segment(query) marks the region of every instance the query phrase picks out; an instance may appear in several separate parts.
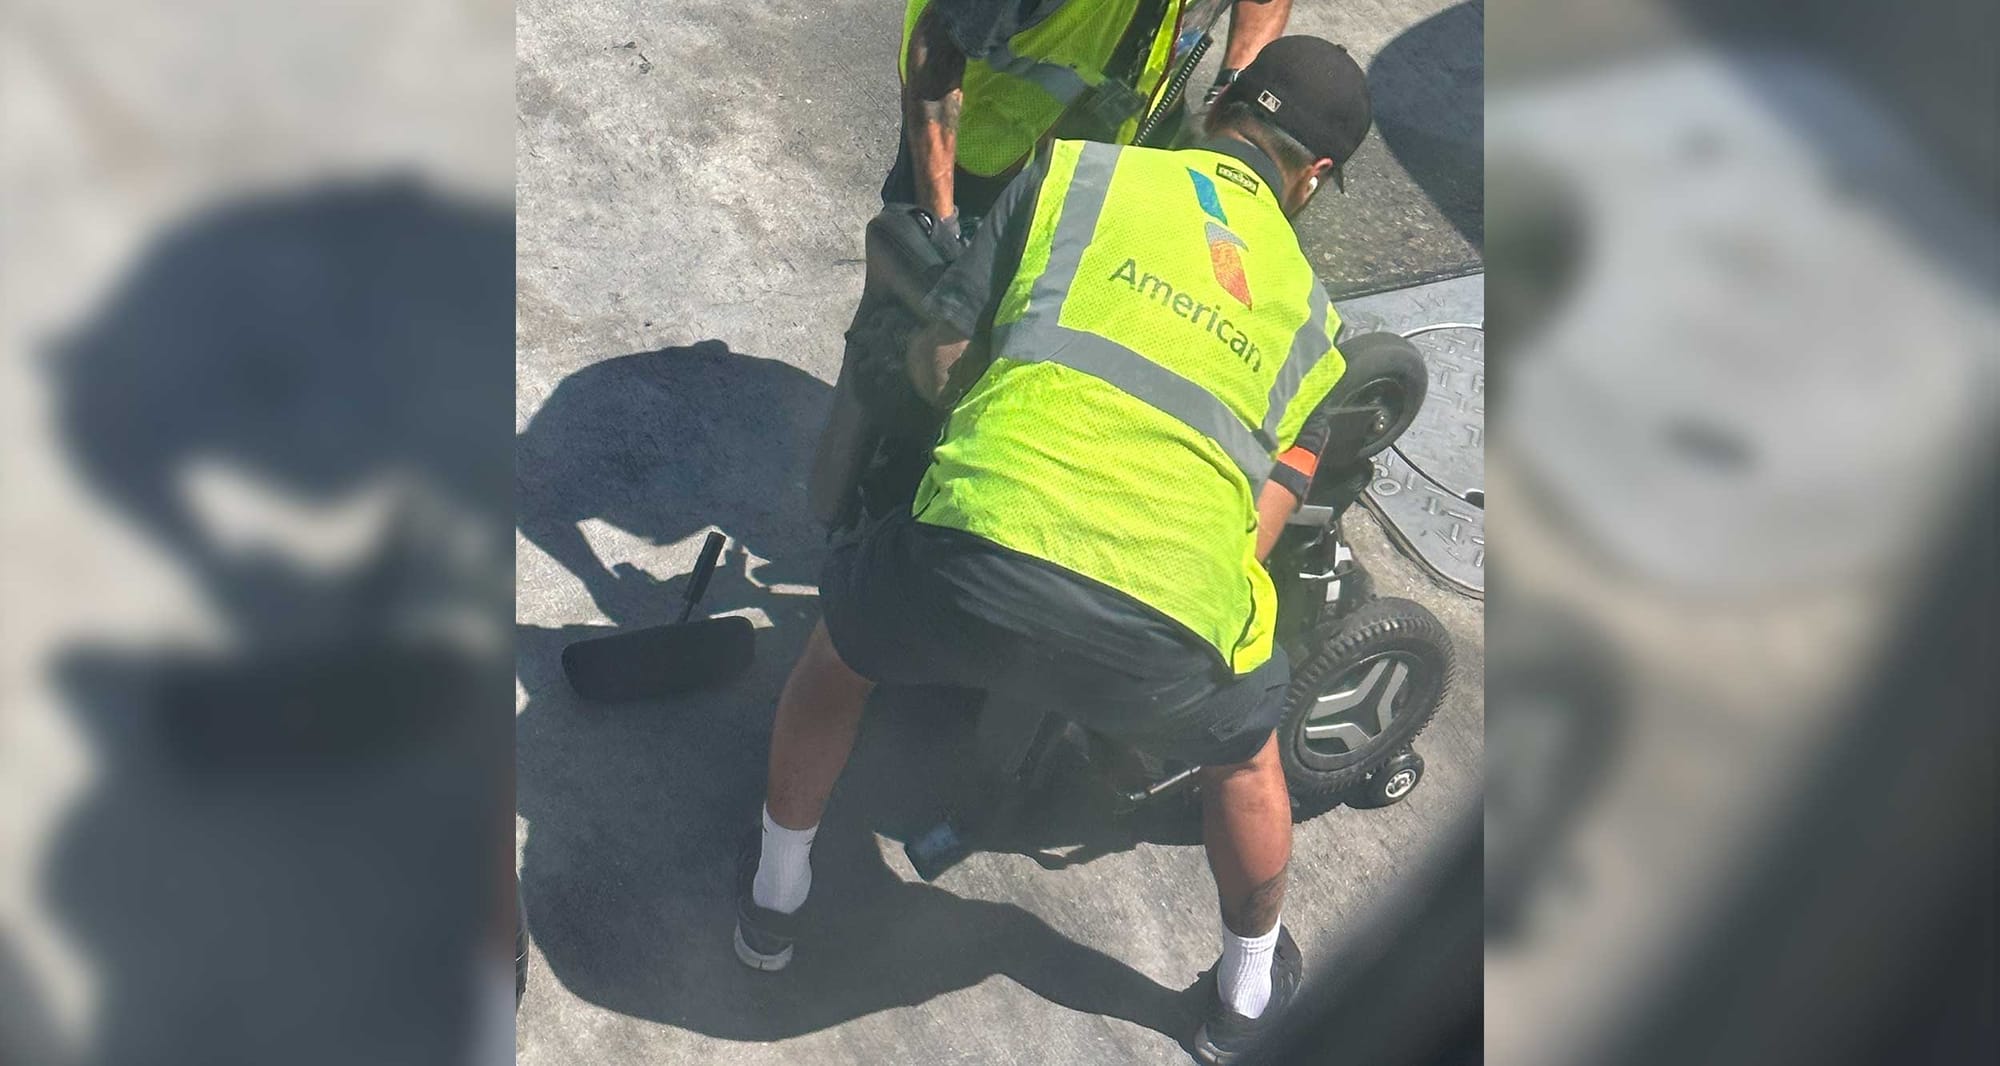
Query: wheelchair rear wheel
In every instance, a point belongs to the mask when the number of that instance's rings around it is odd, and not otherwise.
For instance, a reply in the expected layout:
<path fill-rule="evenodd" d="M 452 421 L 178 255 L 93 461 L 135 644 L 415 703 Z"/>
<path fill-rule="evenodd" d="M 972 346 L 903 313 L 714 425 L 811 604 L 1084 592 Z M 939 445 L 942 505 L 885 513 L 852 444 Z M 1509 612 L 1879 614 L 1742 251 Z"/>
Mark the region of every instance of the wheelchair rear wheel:
<path fill-rule="evenodd" d="M 1299 800 L 1322 797 L 1356 788 L 1396 755 L 1403 753 L 1437 711 L 1452 680 L 1454 660 L 1449 633 L 1430 611 L 1409 599 L 1383 598 L 1367 603 L 1322 629 L 1294 673 L 1278 735 L 1280 755 L 1290 790 Z"/>

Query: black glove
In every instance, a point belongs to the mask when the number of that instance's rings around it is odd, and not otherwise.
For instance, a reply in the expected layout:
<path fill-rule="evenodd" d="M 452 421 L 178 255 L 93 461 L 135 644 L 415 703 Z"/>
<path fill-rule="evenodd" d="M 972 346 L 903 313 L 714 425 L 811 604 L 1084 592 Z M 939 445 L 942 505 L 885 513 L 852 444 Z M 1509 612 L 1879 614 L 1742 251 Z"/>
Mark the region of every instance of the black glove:
<path fill-rule="evenodd" d="M 947 264 L 953 262 L 965 251 L 970 241 L 961 233 L 959 212 L 955 212 L 941 219 L 923 213 L 931 244 Z"/>

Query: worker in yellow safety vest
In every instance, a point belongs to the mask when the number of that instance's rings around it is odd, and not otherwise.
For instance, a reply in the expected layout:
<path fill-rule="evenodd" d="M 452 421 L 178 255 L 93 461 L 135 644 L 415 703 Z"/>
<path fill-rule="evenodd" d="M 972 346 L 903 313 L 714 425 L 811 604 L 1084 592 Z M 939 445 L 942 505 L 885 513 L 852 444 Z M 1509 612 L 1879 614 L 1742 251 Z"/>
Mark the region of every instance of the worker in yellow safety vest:
<path fill-rule="evenodd" d="M 882 188 L 884 203 L 914 203 L 935 218 L 934 237 L 946 249 L 973 228 L 959 220 L 983 217 L 998 193 L 1028 160 L 1036 145 L 1051 136 L 1128 145 L 1163 85 L 1184 14 L 1207 5 L 1194 0 L 907 0 L 899 58 L 903 127 L 897 159 Z M 1235 0 L 1218 85 L 1233 80 L 1264 46 L 1283 33 L 1292 0 Z"/>
<path fill-rule="evenodd" d="M 1202 24 L 1188 29 L 1204 32 L 1223 0 L 907 0 L 898 65 L 902 78 L 903 127 L 897 158 L 882 187 L 885 215 L 921 225 L 916 237 L 936 269 L 956 258 L 1002 188 L 1019 172 L 1036 147 L 1055 137 L 1123 144 L 1131 142 L 1140 119 L 1162 93 L 1175 38 L 1189 18 Z M 863 293 L 845 337 L 842 367 L 808 481 L 808 502 L 815 518 L 832 528 L 849 522 L 867 470 L 902 472 L 930 435 L 922 407 L 900 380 L 902 336 L 912 325 L 907 309 L 884 294 L 896 290 L 897 267 L 877 258 L 871 242 Z M 1263 46 L 1281 34 L 1292 0 L 1235 0 L 1219 86 L 1226 86 Z"/>
<path fill-rule="evenodd" d="M 1192 1044 L 1207 1061 L 1228 1061 L 1268 1028 L 1297 990 L 1301 959 L 1279 920 L 1290 853 L 1291 808 L 1273 730 L 1282 713 L 1290 668 L 1274 643 L 1275 595 L 1262 561 L 1305 492 L 1326 432 L 1312 415 L 1345 369 L 1332 341 L 1340 323 L 1299 244 L 1292 220 L 1363 142 L 1372 115 L 1364 74 L 1343 49 L 1312 37 L 1273 41 L 1208 111 L 1203 142 L 1174 151 L 1059 140 L 1034 155 L 924 304 L 931 321 L 912 347 L 918 392 L 949 410 L 913 503 L 834 542 L 821 577 L 822 616 L 778 701 L 761 832 L 740 863 L 735 950 L 753 968 L 779 970 L 822 917 L 800 911 L 810 885 L 809 845 L 875 685 L 946 685 L 982 689 L 1004 703 L 1043 707 L 1158 758 L 1199 765 L 1205 839 L 1224 924 L 1215 998 Z"/>

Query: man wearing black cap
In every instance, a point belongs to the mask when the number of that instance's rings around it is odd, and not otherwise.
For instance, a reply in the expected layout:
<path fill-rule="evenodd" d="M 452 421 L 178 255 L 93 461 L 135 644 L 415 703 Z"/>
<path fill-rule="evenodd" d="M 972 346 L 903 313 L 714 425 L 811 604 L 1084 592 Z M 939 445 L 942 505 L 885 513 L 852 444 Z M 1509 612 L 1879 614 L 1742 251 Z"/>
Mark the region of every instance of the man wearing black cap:
<path fill-rule="evenodd" d="M 1204 122 L 1210 135 L 1238 136 L 1261 148 L 1282 166 L 1306 174 L 1308 199 L 1327 175 L 1344 192 L 1343 166 L 1365 138 L 1372 120 L 1364 74 L 1342 47 L 1315 38 L 1299 36 L 1282 39 L 1266 49 L 1270 55 L 1247 68 L 1214 100 Z"/>
<path fill-rule="evenodd" d="M 1310 37 L 1274 41 L 1216 101 L 1202 143 L 1176 152 L 1057 140 L 1009 185 L 969 248 L 931 292 L 924 308 L 933 321 L 909 354 L 917 390 L 949 412 L 912 506 L 886 515 L 833 547 L 820 580 L 823 616 L 778 700 L 761 840 L 739 869 L 736 952 L 752 968 L 780 970 L 820 916 L 807 909 L 810 845 L 874 685 L 944 685 L 990 690 L 1006 704 L 1048 708 L 1160 758 L 1199 765 L 1205 842 L 1220 901 L 1223 947 L 1208 1015 L 1192 1043 L 1205 1062 L 1229 1062 L 1268 1029 L 1298 989 L 1300 952 L 1279 921 L 1291 843 L 1291 806 L 1273 731 L 1283 712 L 1290 668 L 1274 640 L 1276 598 L 1261 562 L 1306 491 L 1325 435 L 1311 416 L 1345 369 L 1331 342 L 1340 327 L 1290 222 L 1359 147 L 1371 122 L 1365 77 L 1344 49 Z"/>

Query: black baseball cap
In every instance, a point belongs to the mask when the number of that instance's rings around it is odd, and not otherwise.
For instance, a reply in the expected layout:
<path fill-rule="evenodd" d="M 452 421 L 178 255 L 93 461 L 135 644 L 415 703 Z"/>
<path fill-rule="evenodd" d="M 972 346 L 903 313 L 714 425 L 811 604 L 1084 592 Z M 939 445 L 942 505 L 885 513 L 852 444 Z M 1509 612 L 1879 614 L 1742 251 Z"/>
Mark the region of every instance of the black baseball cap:
<path fill-rule="evenodd" d="M 1373 118 L 1365 73 L 1343 46 L 1312 36 L 1286 36 L 1268 44 L 1228 89 L 1224 99 L 1244 102 L 1265 121 L 1289 135 L 1320 158 L 1332 158 L 1334 183 L 1344 191 L 1343 166 L 1365 140 Z"/>

